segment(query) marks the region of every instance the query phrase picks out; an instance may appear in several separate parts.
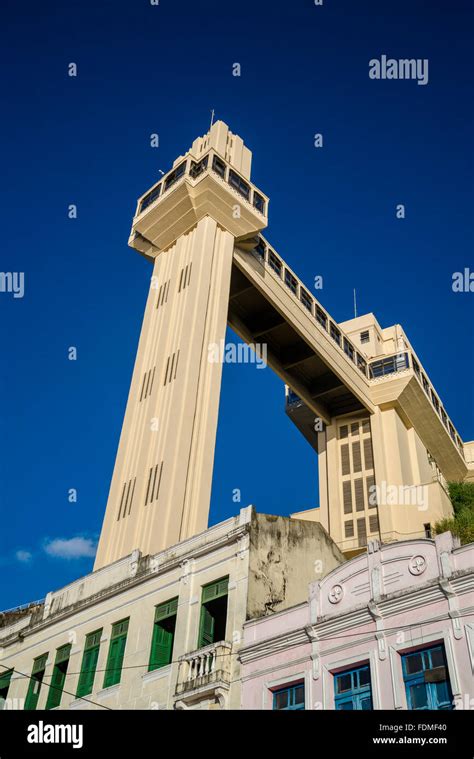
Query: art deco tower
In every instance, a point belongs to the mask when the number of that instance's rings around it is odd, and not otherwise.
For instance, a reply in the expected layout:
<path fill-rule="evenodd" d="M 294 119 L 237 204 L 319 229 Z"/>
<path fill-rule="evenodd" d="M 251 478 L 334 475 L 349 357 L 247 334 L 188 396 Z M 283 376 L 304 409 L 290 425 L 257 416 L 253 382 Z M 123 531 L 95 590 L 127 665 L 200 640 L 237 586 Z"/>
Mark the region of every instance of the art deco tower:
<path fill-rule="evenodd" d="M 117 560 L 138 547 L 143 553 L 155 553 L 207 528 L 222 367 L 221 363 L 208 361 L 209 345 L 224 340 L 227 322 L 233 253 L 236 240 L 244 246 L 257 244 L 256 234 L 266 226 L 267 198 L 250 183 L 251 154 L 237 135 L 232 134 L 224 123 L 217 121 L 204 137 L 196 139 L 187 153 L 176 159 L 170 172 L 139 199 L 129 244 L 143 254 L 153 265 L 151 282 L 124 421 L 95 565 L 96 569 Z"/>

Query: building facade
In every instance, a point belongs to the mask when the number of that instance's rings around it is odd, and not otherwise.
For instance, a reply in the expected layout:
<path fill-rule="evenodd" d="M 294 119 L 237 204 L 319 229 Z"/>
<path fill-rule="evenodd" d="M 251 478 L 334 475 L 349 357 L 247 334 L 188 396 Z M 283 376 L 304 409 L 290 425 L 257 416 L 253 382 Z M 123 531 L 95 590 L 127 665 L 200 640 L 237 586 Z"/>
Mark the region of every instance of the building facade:
<path fill-rule="evenodd" d="M 244 628 L 244 643 L 239 655 L 242 664 L 242 709 L 416 710 L 474 709 L 474 608 L 472 603 L 474 588 L 474 548 L 472 544 L 459 547 L 448 532 L 432 540 L 412 540 L 383 545 L 371 541 L 367 551 L 336 568 L 321 580 L 311 584 L 307 601 L 269 617 L 247 622 Z"/>
<path fill-rule="evenodd" d="M 274 612 L 304 600 L 307 584 L 344 561 L 342 554 L 320 525 L 287 518 L 258 514 L 249 506 L 236 516 L 158 554 L 144 556 L 137 551 L 47 596 L 43 603 L 2 615 L 0 622 L 0 696 L 9 709 L 201 709 L 240 708 L 240 665 L 237 656 L 241 643 L 244 620 Z"/>

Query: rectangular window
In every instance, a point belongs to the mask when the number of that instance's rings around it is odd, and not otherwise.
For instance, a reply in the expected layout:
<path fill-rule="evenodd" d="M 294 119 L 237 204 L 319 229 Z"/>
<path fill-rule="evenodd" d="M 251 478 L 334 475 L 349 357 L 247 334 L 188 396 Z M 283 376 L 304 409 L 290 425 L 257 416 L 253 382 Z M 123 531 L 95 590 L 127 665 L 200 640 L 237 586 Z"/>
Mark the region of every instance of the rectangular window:
<path fill-rule="evenodd" d="M 24 709 L 27 710 L 35 710 L 37 705 L 42 683 L 44 677 L 48 653 L 34 659 L 31 678 L 30 678 Z"/>
<path fill-rule="evenodd" d="M 268 259 L 269 266 L 273 269 L 278 276 L 281 277 L 282 268 L 282 264 L 280 260 L 273 252 L 274 251 L 269 250 Z"/>
<path fill-rule="evenodd" d="M 226 169 L 226 165 L 224 161 L 221 160 L 218 156 L 214 155 L 213 158 L 212 167 L 215 172 L 220 176 L 223 178 L 225 178 Z"/>
<path fill-rule="evenodd" d="M 230 169 L 228 183 L 242 195 L 248 201 L 250 194 L 250 187 L 234 170 Z"/>
<path fill-rule="evenodd" d="M 5 702 L 7 698 L 11 679 L 13 673 L 13 669 L 2 671 L 0 675 L 0 710 L 3 710 Z"/>
<path fill-rule="evenodd" d="M 227 616 L 228 592 L 228 582 L 229 578 L 226 577 L 202 587 L 202 592 L 200 622 L 198 644 L 198 648 L 205 647 L 213 643 L 225 640 Z"/>
<path fill-rule="evenodd" d="M 312 312 L 312 306 L 313 302 L 311 297 L 307 292 L 307 291 L 302 288 L 300 288 L 300 299 L 302 303 L 308 311 Z"/>
<path fill-rule="evenodd" d="M 364 666 L 338 673 L 334 675 L 335 710 L 372 710 L 371 678 L 369 665 Z"/>
<path fill-rule="evenodd" d="M 441 644 L 402 655 L 402 666 L 407 702 L 407 709 L 412 710 L 453 710 L 453 700 L 445 655 L 444 646 Z"/>
<path fill-rule="evenodd" d="M 447 426 L 448 418 L 447 420 L 447 415 L 443 408 L 441 408 L 441 417 L 444 425 Z"/>
<path fill-rule="evenodd" d="M 257 245 L 254 250 L 258 257 L 263 260 L 265 259 L 265 253 L 266 247 L 264 242 L 262 238 L 259 238 Z"/>
<path fill-rule="evenodd" d="M 355 497 L 356 511 L 364 511 L 365 509 L 364 498 L 363 479 L 359 478 L 354 480 L 354 487 Z"/>
<path fill-rule="evenodd" d="M 354 524 L 352 520 L 344 522 L 345 530 L 345 536 L 346 538 L 350 538 L 354 537 Z"/>
<path fill-rule="evenodd" d="M 100 629 L 88 634 L 86 637 L 80 673 L 76 695 L 78 697 L 82 697 L 92 693 L 100 647 L 100 642 L 102 634 L 102 629 Z"/>
<path fill-rule="evenodd" d="M 416 360 L 412 357 L 412 365 L 416 375 L 419 377 L 420 377 L 420 367 Z"/>
<path fill-rule="evenodd" d="M 456 437 L 454 428 L 452 424 L 448 420 L 448 426 L 450 435 L 454 442 Z"/>
<path fill-rule="evenodd" d="M 361 449 L 360 442 L 358 441 L 353 443 L 352 444 L 353 470 L 355 472 L 359 472 L 362 470 L 361 453 Z"/>
<path fill-rule="evenodd" d="M 367 363 L 363 357 L 357 352 L 356 356 L 357 358 L 357 366 L 362 373 L 366 376 L 367 374 Z"/>
<path fill-rule="evenodd" d="M 328 319 L 324 311 L 318 306 L 316 308 L 316 319 L 319 324 L 327 331 L 327 327 Z"/>
<path fill-rule="evenodd" d="M 359 422 L 356 422 L 351 424 L 351 436 L 358 436 L 359 434 Z"/>
<path fill-rule="evenodd" d="M 305 706 L 304 682 L 301 682 L 294 685 L 273 691 L 273 710 L 304 710 Z"/>
<path fill-rule="evenodd" d="M 294 294 L 297 294 L 298 284 L 297 280 L 288 269 L 285 269 L 285 275 L 284 279 L 285 283 Z"/>
<path fill-rule="evenodd" d="M 352 500 L 351 481 L 349 480 L 343 482 L 343 506 L 344 514 L 352 514 Z"/>
<path fill-rule="evenodd" d="M 172 660 L 177 615 L 178 601 L 178 597 L 159 605 L 155 607 L 155 615 L 149 665 L 148 670 L 152 671 L 168 665 Z"/>
<path fill-rule="evenodd" d="M 341 463 L 342 475 L 346 475 L 350 474 L 349 448 L 348 444 L 342 444 L 341 447 Z"/>
<path fill-rule="evenodd" d="M 194 179 L 201 175 L 207 168 L 208 164 L 208 156 L 205 156 L 201 161 L 197 162 L 191 161 L 191 167 L 189 172 L 190 176 Z"/>
<path fill-rule="evenodd" d="M 373 456 L 371 438 L 365 438 L 363 441 L 364 451 L 365 469 L 373 469 Z"/>
<path fill-rule="evenodd" d="M 340 346 L 341 344 L 341 334 L 338 328 L 331 322 L 330 323 L 330 335 L 335 342 Z"/>
<path fill-rule="evenodd" d="M 375 479 L 373 475 L 371 475 L 366 478 L 366 491 L 367 495 L 368 509 L 377 507 L 377 499 L 375 487 Z"/>
<path fill-rule="evenodd" d="M 428 395 L 429 395 L 430 386 L 424 374 L 421 375 L 423 388 Z"/>
<path fill-rule="evenodd" d="M 432 389 L 431 392 L 431 397 L 433 405 L 439 415 L 440 412 L 440 405 L 438 400 L 436 396 L 433 391 Z"/>
<path fill-rule="evenodd" d="M 46 704 L 46 710 L 52 709 L 60 705 L 63 690 L 68 668 L 71 648 L 71 644 L 67 644 L 57 649 L 55 662 L 54 666 Z"/>
<path fill-rule="evenodd" d="M 425 538 L 429 539 L 433 538 L 432 537 L 431 523 L 426 523 L 423 525 L 425 534 Z"/>
<path fill-rule="evenodd" d="M 184 175 L 186 168 L 186 161 L 184 161 L 169 174 L 168 175 L 165 180 L 164 187 L 164 191 L 166 191 Z"/>
<path fill-rule="evenodd" d="M 375 533 L 379 531 L 379 527 L 378 516 L 377 514 L 371 514 L 369 517 L 369 532 L 371 533 Z"/>
<path fill-rule="evenodd" d="M 401 353 L 394 356 L 372 362 L 369 366 L 370 376 L 372 378 L 376 378 L 385 376 L 405 370 L 408 366 L 408 353 Z"/>
<path fill-rule="evenodd" d="M 129 624 L 129 617 L 112 625 L 112 631 L 104 680 L 103 687 L 107 688 L 120 682 Z"/>
<path fill-rule="evenodd" d="M 161 184 L 156 187 L 145 196 L 141 202 L 139 213 L 140 213 L 144 210 L 150 205 L 159 197 L 161 189 Z"/>
<path fill-rule="evenodd" d="M 254 191 L 253 194 L 253 204 L 256 209 L 261 213 L 264 214 L 265 210 L 265 200 L 258 192 Z"/>
<path fill-rule="evenodd" d="M 339 429 L 339 438 L 342 439 L 347 438 L 348 436 L 348 425 L 342 425 Z"/>
<path fill-rule="evenodd" d="M 353 347 L 347 339 L 348 338 L 344 338 L 343 341 L 343 347 L 344 351 L 349 358 L 353 361 L 354 361 L 354 357 L 355 353 Z"/>
<path fill-rule="evenodd" d="M 367 330 L 360 333 L 360 340 L 361 344 L 368 343 L 370 339 L 369 331 Z"/>
<path fill-rule="evenodd" d="M 367 532 L 366 521 L 365 517 L 357 519 L 357 533 L 358 543 L 359 547 L 365 547 L 367 544 Z"/>

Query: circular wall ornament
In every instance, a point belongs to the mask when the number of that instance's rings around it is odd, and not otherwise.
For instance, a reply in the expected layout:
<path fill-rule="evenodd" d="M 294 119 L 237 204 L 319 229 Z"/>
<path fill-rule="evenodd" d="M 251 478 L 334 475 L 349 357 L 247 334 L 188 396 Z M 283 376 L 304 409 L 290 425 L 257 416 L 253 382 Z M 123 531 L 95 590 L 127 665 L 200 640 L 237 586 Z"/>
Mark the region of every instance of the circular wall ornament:
<path fill-rule="evenodd" d="M 344 591 L 341 585 L 335 584 L 331 589 L 328 595 L 328 599 L 332 604 L 336 604 L 341 601 L 344 594 Z"/>
<path fill-rule="evenodd" d="M 420 555 L 416 555 L 411 558 L 409 562 L 409 570 L 411 574 L 416 575 L 421 575 L 425 571 L 427 567 L 427 563 L 425 558 Z"/>

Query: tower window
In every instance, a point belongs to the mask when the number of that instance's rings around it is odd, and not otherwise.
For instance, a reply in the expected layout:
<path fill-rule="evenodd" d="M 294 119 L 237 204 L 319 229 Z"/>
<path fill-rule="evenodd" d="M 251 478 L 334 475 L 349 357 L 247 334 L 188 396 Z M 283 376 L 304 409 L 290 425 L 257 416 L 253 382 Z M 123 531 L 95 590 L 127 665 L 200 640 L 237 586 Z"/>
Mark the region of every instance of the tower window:
<path fill-rule="evenodd" d="M 268 262 L 270 266 L 275 272 L 281 278 L 282 267 L 282 263 L 280 259 L 272 252 L 274 251 L 269 250 L 268 258 Z"/>
<path fill-rule="evenodd" d="M 166 191 L 174 184 L 184 175 L 186 168 L 186 161 L 183 161 L 178 167 L 168 174 L 164 184 L 164 191 Z"/>
<path fill-rule="evenodd" d="M 249 199 L 250 191 L 250 187 L 234 170 L 230 169 L 229 172 L 229 177 L 228 181 L 231 186 L 235 189 L 247 200 Z"/>
<path fill-rule="evenodd" d="M 345 532 L 345 538 L 350 538 L 354 537 L 354 524 L 352 520 L 344 522 Z"/>
<path fill-rule="evenodd" d="M 367 330 L 360 333 L 360 340 L 361 344 L 368 343 L 370 340 L 370 335 L 368 330 Z"/>
<path fill-rule="evenodd" d="M 224 161 L 221 160 L 218 156 L 214 155 L 213 157 L 212 168 L 217 174 L 223 178 L 225 178 L 226 169 L 226 165 Z"/>
<path fill-rule="evenodd" d="M 328 320 L 326 315 L 324 311 L 319 307 L 317 305 L 316 310 L 316 319 L 319 324 L 326 330 L 327 330 L 327 324 Z"/>
<path fill-rule="evenodd" d="M 431 523 L 425 523 L 423 526 L 425 534 L 425 538 L 430 539 L 432 538 L 432 534 Z"/>
<path fill-rule="evenodd" d="M 330 326 L 330 334 L 333 340 L 340 346 L 341 344 L 341 334 L 338 328 L 331 321 Z"/>
<path fill-rule="evenodd" d="M 300 288 L 300 299 L 305 308 L 311 312 L 312 312 L 312 304 L 313 302 L 311 297 L 307 292 L 307 291 L 302 288 Z"/>
<path fill-rule="evenodd" d="M 367 532 L 366 521 L 365 517 L 357 519 L 357 531 L 358 543 L 359 547 L 365 547 L 367 544 Z"/>
<path fill-rule="evenodd" d="M 354 359 L 354 349 L 353 347 L 347 339 L 348 338 L 344 338 L 343 341 L 343 347 L 344 351 L 353 362 Z"/>
<path fill-rule="evenodd" d="M 297 280 L 288 269 L 285 269 L 285 277 L 284 279 L 285 283 L 290 290 L 295 294 L 297 294 L 298 282 Z"/>
<path fill-rule="evenodd" d="M 159 197 L 161 190 L 161 183 L 151 191 L 145 196 L 141 202 L 140 209 L 139 214 L 144 210 L 150 205 Z"/>
<path fill-rule="evenodd" d="M 191 161 L 191 167 L 189 172 L 190 176 L 194 179 L 201 175 L 207 168 L 208 164 L 208 156 L 206 155 L 201 161 L 197 162 Z"/>
<path fill-rule="evenodd" d="M 253 193 L 253 204 L 256 209 L 261 213 L 264 214 L 265 208 L 265 200 L 260 194 L 255 191 Z"/>
<path fill-rule="evenodd" d="M 357 352 L 356 356 L 357 358 L 357 366 L 360 370 L 366 377 L 367 373 L 367 363 L 363 357 Z"/>

